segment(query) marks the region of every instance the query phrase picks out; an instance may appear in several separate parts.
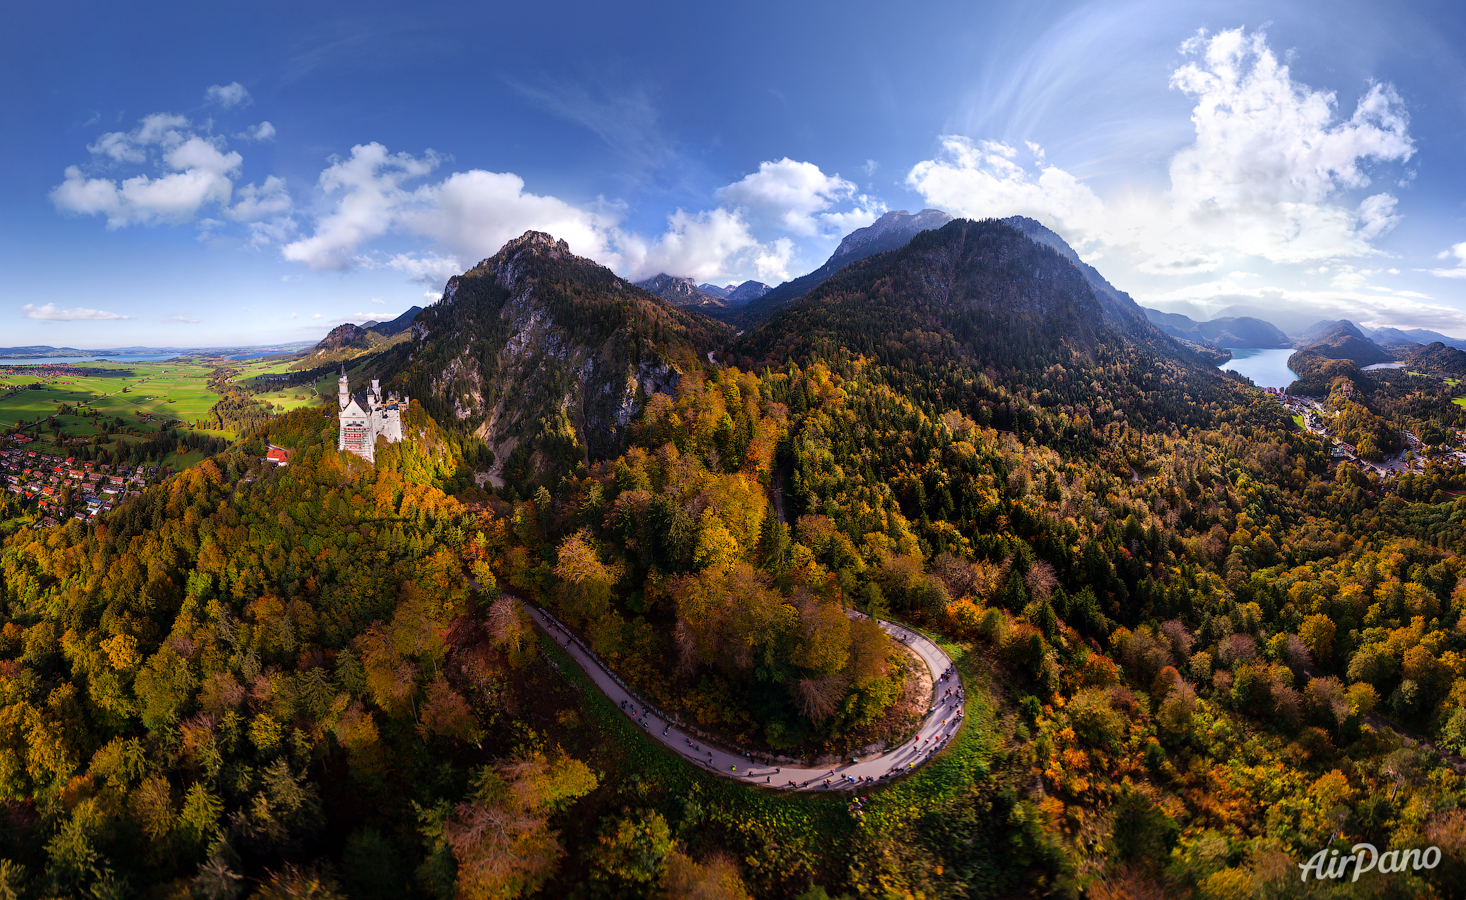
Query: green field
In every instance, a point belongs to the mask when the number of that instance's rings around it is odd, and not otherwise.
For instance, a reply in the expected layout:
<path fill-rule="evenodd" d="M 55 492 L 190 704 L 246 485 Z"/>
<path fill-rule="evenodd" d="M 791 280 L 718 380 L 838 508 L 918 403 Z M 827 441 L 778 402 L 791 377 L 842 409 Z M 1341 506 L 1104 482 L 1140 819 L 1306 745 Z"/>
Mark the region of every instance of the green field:
<path fill-rule="evenodd" d="M 79 446 L 71 441 L 92 439 L 111 427 L 114 433 L 103 438 L 106 447 L 138 443 L 164 429 L 179 428 L 210 437 L 236 438 L 231 432 L 199 427 L 211 419 L 210 410 L 221 397 L 208 387 L 211 374 L 221 365 L 236 371 L 232 381 L 249 391 L 255 399 L 280 413 L 330 402 L 336 395 L 335 375 L 329 375 L 312 384 L 277 387 L 259 376 L 290 374 L 291 357 L 247 360 L 188 359 L 160 362 L 78 364 L 65 371 L 53 366 L 15 367 L 0 370 L 0 432 L 8 432 L 19 424 L 36 441 L 27 447 L 41 452 L 72 453 Z M 204 456 L 196 451 L 180 457 L 172 453 L 161 463 L 180 469 L 198 463 Z M 119 422 L 129 433 L 118 433 Z"/>
<path fill-rule="evenodd" d="M 210 367 L 196 363 L 166 363 L 86 364 L 75 367 L 84 374 L 41 378 L 27 374 L 17 376 L 14 370 L 0 378 L 0 383 L 15 386 L 39 381 L 43 386 L 37 389 L 10 391 L 0 401 L 0 427 L 9 428 L 22 421 L 31 424 L 56 415 L 61 404 L 70 405 L 83 415 L 62 417 L 66 432 L 73 434 L 91 434 L 98 430 L 88 423 L 91 411 L 106 417 L 122 418 L 130 425 L 152 431 L 162 425 L 145 422 L 139 413 L 148 413 L 154 417 L 190 422 L 204 417 L 217 398 L 206 386 Z"/>
<path fill-rule="evenodd" d="M 271 390 L 269 382 L 259 376 L 291 374 L 289 367 L 293 359 L 233 361 L 227 364 L 240 372 L 233 381 L 249 389 L 258 401 L 272 405 L 279 412 L 288 412 L 298 408 L 323 404 L 335 396 L 335 376 L 324 377 L 314 384 L 306 384 Z"/>

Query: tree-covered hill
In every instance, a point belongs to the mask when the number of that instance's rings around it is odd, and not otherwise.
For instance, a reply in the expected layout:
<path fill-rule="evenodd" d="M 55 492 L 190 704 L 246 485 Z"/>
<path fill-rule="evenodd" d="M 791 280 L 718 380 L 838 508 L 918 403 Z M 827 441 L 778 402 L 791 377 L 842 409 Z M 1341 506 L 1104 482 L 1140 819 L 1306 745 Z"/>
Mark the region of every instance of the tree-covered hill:
<path fill-rule="evenodd" d="M 1333 429 L 1372 458 L 1412 431 L 1421 466 L 1387 479 L 1332 454 L 1329 440 L 1299 428 L 1284 405 L 1106 302 L 1072 258 L 1006 222 L 961 220 L 848 266 L 738 340 L 532 232 L 456 279 L 401 345 L 360 361 L 352 382 L 375 375 L 413 396 L 404 443 L 379 446 L 376 467 L 335 449 L 335 417 L 317 408 L 270 420 L 239 446 L 142 494 L 105 519 L 13 534 L 0 549 L 0 889 L 19 896 L 555 898 L 1008 898 L 1459 897 L 1466 872 L 1466 542 L 1466 470 L 1455 457 L 1465 416 L 1453 376 L 1324 360 L 1309 376 Z M 646 701 L 749 752 L 844 755 L 902 734 L 929 696 L 881 631 L 844 614 L 851 607 L 927 630 L 956 659 L 967 717 L 956 741 L 891 783 L 795 795 L 732 782 L 659 750 L 498 587 L 550 610 Z M 1438 846 L 1438 868 L 1300 883 L 1298 865 L 1320 850 L 1362 842 L 1393 854 Z M 480 435 L 496 445 L 509 483 L 493 497 L 469 484 Z M 259 464 L 265 441 L 293 450 L 284 469 Z"/>
<path fill-rule="evenodd" d="M 747 367 L 771 366 L 846 353 L 874 360 L 877 373 L 905 395 L 968 414 L 981 424 L 1027 433 L 1039 421 L 1046 440 L 1078 441 L 1092 426 L 1133 416 L 1137 423 L 1198 423 L 1210 420 L 1208 408 L 1240 398 L 1235 385 L 1178 342 L 1139 319 L 1112 323 L 1083 272 L 1056 251 L 1036 242 L 1004 222 L 961 220 L 918 235 L 906 246 L 853 263 L 761 328 L 746 334 L 729 349 L 728 358 Z"/>

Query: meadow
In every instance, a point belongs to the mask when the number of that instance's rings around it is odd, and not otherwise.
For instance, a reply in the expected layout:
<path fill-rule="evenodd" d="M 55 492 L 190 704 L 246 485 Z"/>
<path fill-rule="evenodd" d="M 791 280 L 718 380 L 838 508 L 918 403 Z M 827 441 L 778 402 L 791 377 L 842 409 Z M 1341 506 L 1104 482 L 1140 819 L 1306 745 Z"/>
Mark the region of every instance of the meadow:
<path fill-rule="evenodd" d="M 98 438 L 102 447 L 142 442 L 166 428 L 179 428 L 204 436 L 234 439 L 234 433 L 206 427 L 211 409 L 220 398 L 209 386 L 210 377 L 218 366 L 227 365 L 238 373 L 233 380 L 252 390 L 264 385 L 257 377 L 287 373 L 290 359 L 225 360 L 186 358 L 167 361 L 128 363 L 89 362 L 73 366 L 22 366 L 0 368 L 0 431 L 10 431 L 18 426 L 37 441 L 29 447 L 43 452 L 61 452 L 67 440 Z M 256 398 L 281 412 L 325 402 L 312 384 L 261 392 Z M 163 464 L 183 469 L 204 459 L 202 452 L 169 455 Z M 119 423 L 128 430 L 117 432 Z M 334 395 L 334 383 L 327 386 Z"/>

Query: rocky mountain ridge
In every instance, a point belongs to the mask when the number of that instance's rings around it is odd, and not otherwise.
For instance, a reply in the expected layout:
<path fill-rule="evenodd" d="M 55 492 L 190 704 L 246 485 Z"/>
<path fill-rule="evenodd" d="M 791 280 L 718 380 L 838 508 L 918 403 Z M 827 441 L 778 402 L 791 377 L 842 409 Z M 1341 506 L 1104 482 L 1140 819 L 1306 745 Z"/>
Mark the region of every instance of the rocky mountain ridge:
<path fill-rule="evenodd" d="M 635 283 L 635 285 L 661 298 L 674 306 L 686 308 L 720 308 L 728 302 L 726 297 L 706 291 L 695 284 L 691 278 L 673 276 L 663 272 L 653 277 Z"/>

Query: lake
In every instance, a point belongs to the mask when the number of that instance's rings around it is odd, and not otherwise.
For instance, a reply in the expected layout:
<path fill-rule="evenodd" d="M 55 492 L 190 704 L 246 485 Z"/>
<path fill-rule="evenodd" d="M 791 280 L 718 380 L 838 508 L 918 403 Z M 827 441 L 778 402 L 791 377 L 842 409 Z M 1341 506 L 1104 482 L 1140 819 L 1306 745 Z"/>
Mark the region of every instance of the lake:
<path fill-rule="evenodd" d="M 23 365 L 74 365 L 100 359 L 110 362 L 148 362 L 169 360 L 178 357 L 178 353 L 145 355 L 127 354 L 107 356 L 55 357 L 22 358 L 18 359 L 0 358 L 0 365 L 8 366 Z"/>
<path fill-rule="evenodd" d="M 1241 348 L 1231 350 L 1234 358 L 1218 367 L 1224 370 L 1234 370 L 1250 379 L 1259 387 L 1286 388 L 1299 377 L 1287 365 L 1288 358 L 1296 351 L 1292 348 L 1274 349 Z"/>

